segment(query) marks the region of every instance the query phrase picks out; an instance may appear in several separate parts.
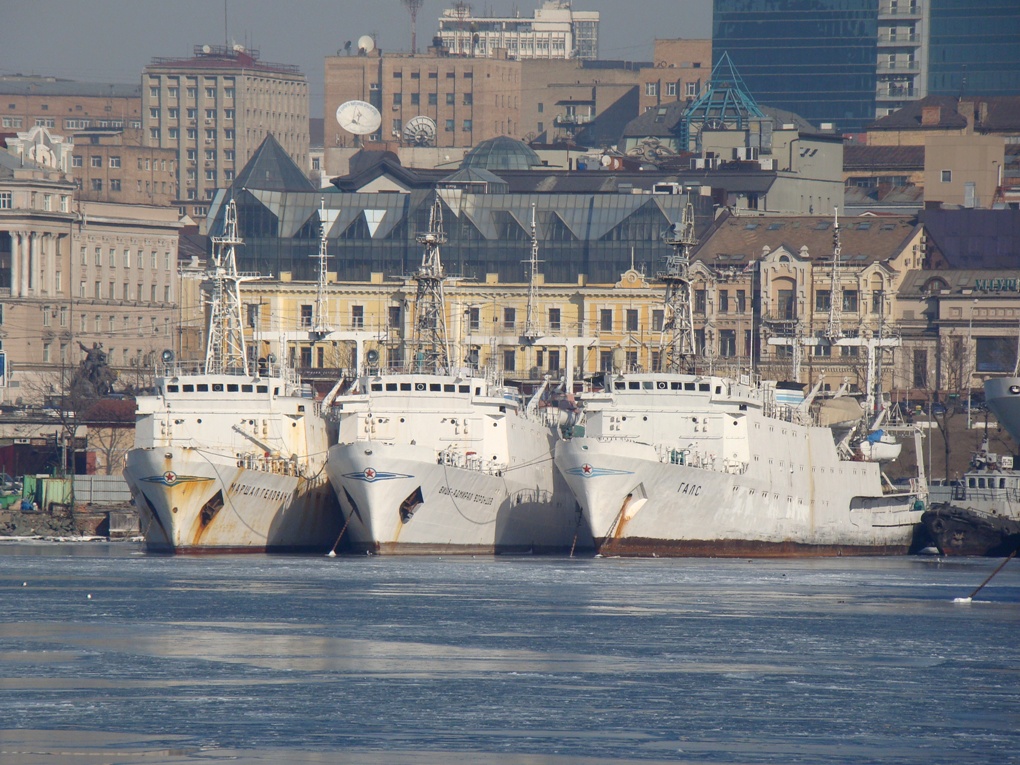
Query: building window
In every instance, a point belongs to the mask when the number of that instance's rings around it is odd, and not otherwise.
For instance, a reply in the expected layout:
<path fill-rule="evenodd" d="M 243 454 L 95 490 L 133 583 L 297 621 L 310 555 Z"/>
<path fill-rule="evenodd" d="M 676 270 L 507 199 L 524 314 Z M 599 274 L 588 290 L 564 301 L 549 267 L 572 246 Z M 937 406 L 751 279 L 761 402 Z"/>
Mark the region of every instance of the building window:
<path fill-rule="evenodd" d="M 224 89 L 225 98 L 229 99 L 233 99 L 235 91 L 233 87 L 229 87 Z"/>
<path fill-rule="evenodd" d="M 159 116 L 159 112 L 158 108 L 150 108 L 150 117 L 151 119 L 158 120 Z"/>
<path fill-rule="evenodd" d="M 73 155 L 72 158 L 72 167 L 76 167 L 79 168 L 83 166 L 83 157 L 79 155 Z"/>
<path fill-rule="evenodd" d="M 831 290 L 816 290 L 815 297 L 815 311 L 826 311 L 830 310 L 831 304 Z"/>
<path fill-rule="evenodd" d="M 456 94 L 452 93 L 445 94 L 445 99 L 446 105 L 451 106 L 455 104 L 455 95 Z"/>
<path fill-rule="evenodd" d="M 693 98 L 697 97 L 699 88 L 697 82 L 689 82 L 685 84 L 685 97 L 689 98 Z"/>
<path fill-rule="evenodd" d="M 645 84 L 645 92 L 646 96 L 650 96 L 655 97 L 658 93 L 658 82 L 649 82 Z"/>
<path fill-rule="evenodd" d="M 454 132 L 455 128 L 454 119 L 448 119 L 445 123 L 445 132 Z"/>
<path fill-rule="evenodd" d="M 480 331 L 480 308 L 476 307 L 470 307 L 468 315 L 469 331 L 474 332 Z"/>
<path fill-rule="evenodd" d="M 0 191 L 0 209 L 13 209 L 13 193 L 10 191 Z"/>
<path fill-rule="evenodd" d="M 44 305 L 42 308 L 42 327 L 49 327 L 51 324 L 50 318 L 51 318 L 50 310 L 49 306 Z"/>
<path fill-rule="evenodd" d="M 548 312 L 549 318 L 549 327 L 550 331 L 557 332 L 561 330 L 561 309 L 557 308 L 550 308 Z"/>
<path fill-rule="evenodd" d="M 48 342 L 43 343 L 43 362 L 48 364 L 51 360 L 51 347 L 52 343 Z"/>
<path fill-rule="evenodd" d="M 431 107 L 437 105 L 437 93 L 428 93 L 428 103 Z"/>
<path fill-rule="evenodd" d="M 102 156 L 92 156 L 90 159 L 90 163 L 91 167 L 96 168 L 102 168 L 103 164 L 103 160 Z"/>
<path fill-rule="evenodd" d="M 504 371 L 515 371 L 516 365 L 516 354 L 515 350 L 511 349 L 503 351 L 503 367 Z"/>
<path fill-rule="evenodd" d="M 664 324 L 664 309 L 653 309 L 652 314 L 652 330 L 656 332 L 661 332 Z"/>
<path fill-rule="evenodd" d="M 101 284 L 98 280 L 94 284 L 94 299 L 101 299 L 102 295 L 101 294 Z"/>
<path fill-rule="evenodd" d="M 208 121 L 214 120 L 216 116 L 216 112 L 215 109 L 205 109 L 205 119 Z"/>
<path fill-rule="evenodd" d="M 150 98 L 158 99 L 159 95 L 159 87 L 150 87 Z"/>
<path fill-rule="evenodd" d="M 612 350 L 601 350 L 599 354 L 599 367 L 600 371 L 607 372 L 613 371 L 612 358 Z"/>
<path fill-rule="evenodd" d="M 463 122 L 462 132 L 471 132 L 473 128 L 473 123 L 471 119 L 465 119 Z"/>
<path fill-rule="evenodd" d="M 360 305 L 351 306 L 351 325 L 353 329 L 360 329 L 364 327 L 364 307 Z"/>
<path fill-rule="evenodd" d="M 737 290 L 736 303 L 736 312 L 742 314 L 746 312 L 746 294 L 745 290 Z"/>
<path fill-rule="evenodd" d="M 392 96 L 392 102 L 394 106 L 398 106 L 402 105 L 402 93 L 394 93 Z"/>
<path fill-rule="evenodd" d="M 227 140 L 234 140 L 234 130 L 229 128 L 224 130 L 224 138 Z"/>
<path fill-rule="evenodd" d="M 832 346 L 827 343 L 820 343 L 814 346 L 814 356 L 819 357 L 831 357 Z"/>
<path fill-rule="evenodd" d="M 101 192 L 103 187 L 102 186 L 102 179 L 97 178 L 93 178 L 91 181 L 91 190 L 97 192 Z"/>
<path fill-rule="evenodd" d="M 719 312 L 724 313 L 729 313 L 729 294 L 728 290 L 719 290 Z"/>
<path fill-rule="evenodd" d="M 883 313 L 884 293 L 882 290 L 876 290 L 872 292 L 871 313 L 880 315 Z"/>
<path fill-rule="evenodd" d="M 512 331 L 515 329 L 516 319 L 516 308 L 505 307 L 504 310 L 504 329 L 508 331 Z"/>
<path fill-rule="evenodd" d="M 627 309 L 625 314 L 626 326 L 626 330 L 629 332 L 637 332 L 639 328 L 639 311 L 636 309 Z"/>
<path fill-rule="evenodd" d="M 399 329 L 401 324 L 401 310 L 400 306 L 390 306 L 388 309 L 388 326 L 393 329 Z"/>
<path fill-rule="evenodd" d="M 197 128 L 187 128 L 186 135 L 188 140 L 197 140 Z"/>
<path fill-rule="evenodd" d="M 216 176 L 216 171 L 213 169 L 211 169 L 206 171 L 205 175 L 205 179 L 208 181 L 215 182 Z"/>
<path fill-rule="evenodd" d="M 415 106 L 420 105 L 420 93 L 412 93 L 410 97 L 411 97 L 411 105 Z"/>
<path fill-rule="evenodd" d="M 843 311 L 846 311 L 856 313 L 859 309 L 859 296 L 857 290 L 845 290 L 843 293 Z"/>
<path fill-rule="evenodd" d="M 706 290 L 702 289 L 696 289 L 694 296 L 694 313 L 705 314 L 707 302 L 706 297 Z"/>
<path fill-rule="evenodd" d="M 941 182 L 946 183 L 952 182 L 952 170 L 941 170 Z"/>
<path fill-rule="evenodd" d="M 215 99 L 215 88 L 207 87 L 205 90 L 205 94 L 207 99 Z"/>
<path fill-rule="evenodd" d="M 118 192 L 122 190 L 121 183 L 121 179 L 110 179 L 110 190 Z"/>
<path fill-rule="evenodd" d="M 612 309 L 600 309 L 600 331 L 610 332 L 613 328 L 613 313 Z"/>
<path fill-rule="evenodd" d="M 473 104 L 473 93 L 464 93 L 462 102 L 464 106 L 469 106 Z"/>
<path fill-rule="evenodd" d="M 666 83 L 666 95 L 670 97 L 676 97 L 677 93 L 677 83 L 673 82 Z"/>
<path fill-rule="evenodd" d="M 179 95 L 179 88 L 175 87 L 169 87 L 168 90 L 168 94 L 170 98 L 177 99 Z"/>
<path fill-rule="evenodd" d="M 303 328 L 311 328 L 313 319 L 313 306 L 306 304 L 300 306 L 300 326 Z"/>

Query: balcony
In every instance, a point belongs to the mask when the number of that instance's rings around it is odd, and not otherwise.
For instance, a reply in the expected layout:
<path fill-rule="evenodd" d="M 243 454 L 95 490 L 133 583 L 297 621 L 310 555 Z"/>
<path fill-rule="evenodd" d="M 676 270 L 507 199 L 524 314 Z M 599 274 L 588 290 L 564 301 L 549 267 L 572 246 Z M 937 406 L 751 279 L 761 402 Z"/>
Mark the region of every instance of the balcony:
<path fill-rule="evenodd" d="M 594 120 L 594 116 L 589 114 L 588 115 L 580 114 L 572 114 L 569 113 L 557 115 L 554 119 L 554 125 L 559 126 L 580 126 L 589 124 Z"/>
<path fill-rule="evenodd" d="M 895 34 L 885 33 L 878 36 L 878 43 L 879 47 L 895 47 L 899 46 L 910 47 L 916 47 L 920 45 L 921 39 L 919 35 L 912 33 L 905 33 Z"/>
<path fill-rule="evenodd" d="M 920 3 L 914 2 L 901 3 L 887 2 L 880 4 L 878 15 L 879 20 L 893 18 L 899 19 L 922 18 L 922 13 Z"/>
<path fill-rule="evenodd" d="M 896 61 L 890 62 L 880 62 L 877 67 L 878 74 L 920 74 L 920 64 L 916 61 Z"/>

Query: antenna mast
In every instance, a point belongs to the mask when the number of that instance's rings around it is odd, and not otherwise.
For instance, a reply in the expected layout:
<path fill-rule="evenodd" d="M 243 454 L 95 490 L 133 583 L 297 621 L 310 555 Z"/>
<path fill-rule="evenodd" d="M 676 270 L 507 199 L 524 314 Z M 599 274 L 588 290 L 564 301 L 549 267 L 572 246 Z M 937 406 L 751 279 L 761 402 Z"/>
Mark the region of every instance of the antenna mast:
<path fill-rule="evenodd" d="M 695 235 L 693 206 L 688 200 L 681 222 L 673 225 L 663 238 L 664 242 L 673 248 L 673 253 L 666 258 L 666 270 L 656 275 L 665 285 L 663 326 L 660 338 L 660 370 L 674 373 L 693 372 L 695 356 L 692 292 L 689 271 L 691 249 L 698 243 Z"/>
<path fill-rule="evenodd" d="M 245 375 L 249 374 L 248 360 L 243 331 L 240 283 L 257 279 L 256 275 L 243 275 L 237 272 L 235 248 L 244 242 L 237 236 L 237 215 L 235 203 L 231 199 L 226 211 L 223 236 L 212 238 L 214 249 L 211 267 L 207 273 L 207 278 L 212 281 L 212 293 L 205 365 L 206 374 L 223 374 L 238 371 Z"/>
<path fill-rule="evenodd" d="M 417 54 L 416 41 L 416 20 L 417 14 L 423 3 L 423 0 L 401 0 L 403 4 L 407 9 L 410 15 L 411 21 L 411 54 Z"/>
<path fill-rule="evenodd" d="M 831 341 L 837 340 L 843 336 L 841 325 L 842 299 L 841 272 L 841 254 L 840 231 L 838 220 L 838 208 L 834 208 L 835 219 L 833 237 L 833 259 L 831 275 L 830 302 L 828 325 L 826 331 L 826 337 Z"/>
<path fill-rule="evenodd" d="M 534 312 L 537 299 L 536 288 L 538 265 L 541 261 L 538 258 L 539 250 L 538 246 L 536 220 L 536 206 L 533 202 L 531 220 L 531 250 L 529 264 L 530 269 L 529 278 L 529 286 L 526 319 L 523 336 L 528 340 L 533 340 L 539 337 L 540 333 L 535 321 Z"/>
<path fill-rule="evenodd" d="M 417 284 L 412 344 L 415 357 L 414 363 L 418 370 L 436 374 L 447 370 L 449 366 L 449 353 L 445 314 L 445 302 L 443 288 L 445 277 L 440 257 L 440 245 L 447 241 L 443 228 L 441 203 L 437 193 L 430 215 L 429 232 L 416 235 L 416 241 L 424 247 L 420 268 L 413 277 Z"/>

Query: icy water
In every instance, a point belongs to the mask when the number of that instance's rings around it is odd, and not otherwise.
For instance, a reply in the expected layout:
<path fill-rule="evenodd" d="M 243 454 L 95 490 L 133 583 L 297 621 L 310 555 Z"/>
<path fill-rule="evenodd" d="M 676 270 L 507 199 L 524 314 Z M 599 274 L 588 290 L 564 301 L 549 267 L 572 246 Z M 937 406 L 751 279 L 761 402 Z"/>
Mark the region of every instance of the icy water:
<path fill-rule="evenodd" d="M 0 763 L 164 763 L 495 763 L 503 765 L 622 763 L 1018 763 L 1020 753 L 1020 561 L 1013 561 L 968 605 L 953 603 L 979 585 L 999 561 L 978 559 L 658 560 L 533 558 L 155 557 L 130 544 L 42 545 L 0 544 Z"/>

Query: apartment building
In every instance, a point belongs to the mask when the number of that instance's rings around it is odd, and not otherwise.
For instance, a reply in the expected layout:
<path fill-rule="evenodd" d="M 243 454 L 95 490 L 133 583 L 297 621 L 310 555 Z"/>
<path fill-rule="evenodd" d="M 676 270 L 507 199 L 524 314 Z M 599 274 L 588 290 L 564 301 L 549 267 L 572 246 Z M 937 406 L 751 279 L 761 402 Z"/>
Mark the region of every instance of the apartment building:
<path fill-rule="evenodd" d="M 158 148 L 141 145 L 141 130 L 121 128 L 88 128 L 75 133 L 70 171 L 78 190 L 75 198 L 87 201 L 170 206 L 177 198 L 176 152 L 169 148 Z"/>
<path fill-rule="evenodd" d="M 11 75 L 0 77 L 0 130 L 5 132 L 27 130 L 35 126 L 41 126 L 64 135 L 86 128 L 141 128 L 141 91 L 138 85 L 80 82 L 50 77 Z"/>
<path fill-rule="evenodd" d="M 561 0 L 546 0 L 530 18 L 518 15 L 502 17 L 474 15 L 470 6 L 460 2 L 453 8 L 444 10 L 440 16 L 437 36 L 442 42 L 444 48 L 452 54 L 474 57 L 492 57 L 504 50 L 512 59 L 575 59 L 593 60 L 598 58 L 599 12 L 572 10 L 571 3 Z"/>
<path fill-rule="evenodd" d="M 262 61 L 258 50 L 232 46 L 195 46 L 192 58 L 155 57 L 142 75 L 142 140 L 145 146 L 174 150 L 175 158 L 177 202 L 181 213 L 203 219 L 216 189 L 228 186 L 268 133 L 273 135 L 300 168 L 309 166 L 308 87 L 306 79 L 297 66 Z"/>

